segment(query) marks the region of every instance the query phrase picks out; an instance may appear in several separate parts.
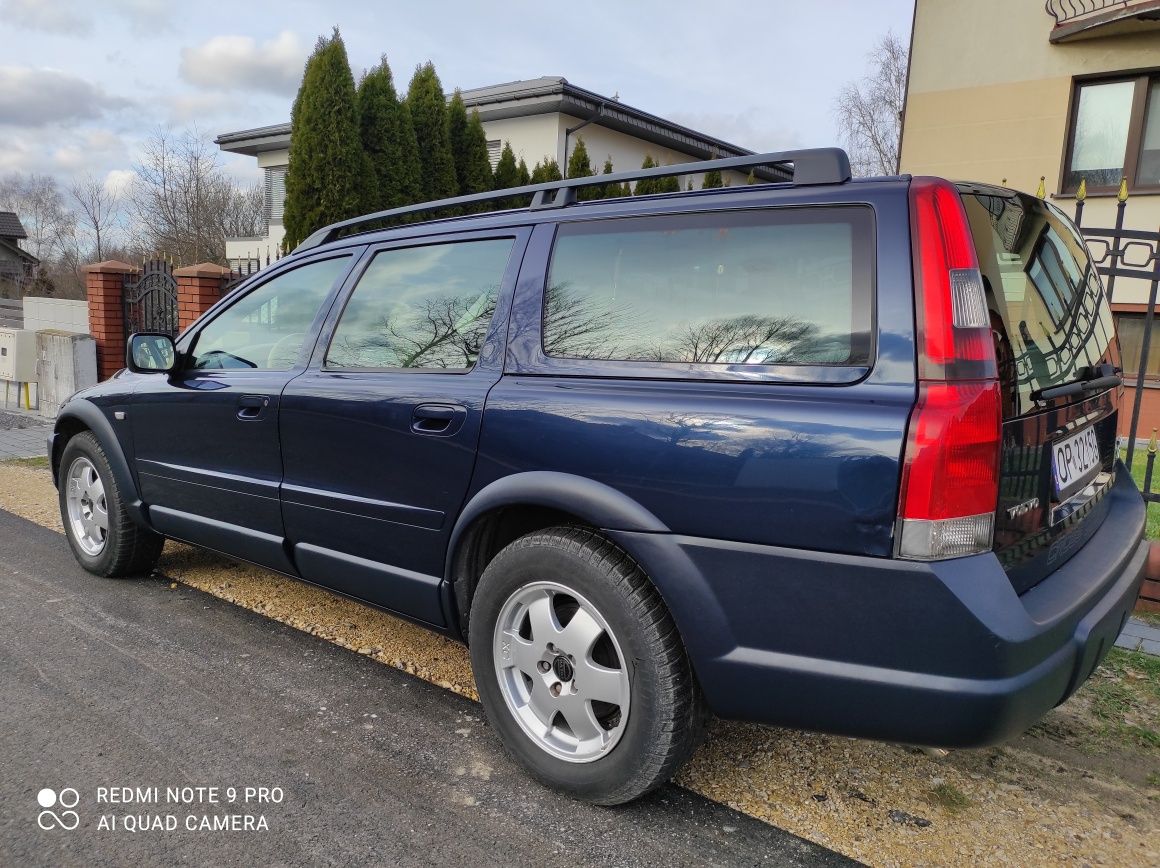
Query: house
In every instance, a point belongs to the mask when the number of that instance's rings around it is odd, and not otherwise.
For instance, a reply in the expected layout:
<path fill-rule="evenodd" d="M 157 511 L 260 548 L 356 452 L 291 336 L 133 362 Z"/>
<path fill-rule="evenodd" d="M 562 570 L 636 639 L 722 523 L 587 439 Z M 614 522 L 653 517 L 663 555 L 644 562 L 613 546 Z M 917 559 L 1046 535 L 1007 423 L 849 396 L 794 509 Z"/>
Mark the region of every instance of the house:
<path fill-rule="evenodd" d="M 0 295 L 6 295 L 4 289 L 20 289 L 35 276 L 35 272 L 39 264 L 38 258 L 20 247 L 20 241 L 27 238 L 27 234 L 17 214 L 13 212 L 0 211 Z M 12 296 L 18 297 L 21 292 L 11 292 Z"/>
<path fill-rule="evenodd" d="M 1083 227 L 1114 227 L 1121 184 L 1129 198 L 1122 212 L 1126 228 L 1155 233 L 1160 224 L 1160 0 L 970 0 L 916 0 L 911 42 L 909 78 L 903 120 L 900 171 L 995 183 L 1030 192 L 1040 190 L 1071 217 L 1082 181 L 1085 189 Z M 1120 278 L 1114 284 L 1112 302 L 1127 373 L 1138 372 L 1150 281 Z M 1160 335 L 1151 339 L 1140 435 L 1160 425 Z M 1138 244 L 1123 262 L 1147 262 L 1147 251 Z M 1108 247 L 1088 242 L 1098 259 Z M 1130 418 L 1130 402 L 1122 415 Z"/>
<path fill-rule="evenodd" d="M 478 111 L 486 133 L 493 169 L 498 160 L 504 142 L 510 142 L 518 161 L 522 156 L 529 168 L 546 157 L 565 167 L 578 136 L 583 138 L 596 171 L 610 158 L 616 171 L 639 169 L 646 154 L 661 164 L 743 155 L 753 152 L 624 104 L 616 96 L 608 97 L 577 87 L 561 77 L 544 77 L 461 91 L 466 108 Z M 282 215 L 291 126 L 284 124 L 221 134 L 214 141 L 224 151 L 254 156 L 265 174 L 267 234 L 259 238 L 228 238 L 226 256 L 235 268 L 257 258 L 262 262 L 276 250 L 283 238 Z M 680 178 L 683 188 L 690 180 L 696 188 L 702 183 L 700 174 Z M 745 174 L 727 173 L 727 180 L 732 184 L 745 183 Z"/>

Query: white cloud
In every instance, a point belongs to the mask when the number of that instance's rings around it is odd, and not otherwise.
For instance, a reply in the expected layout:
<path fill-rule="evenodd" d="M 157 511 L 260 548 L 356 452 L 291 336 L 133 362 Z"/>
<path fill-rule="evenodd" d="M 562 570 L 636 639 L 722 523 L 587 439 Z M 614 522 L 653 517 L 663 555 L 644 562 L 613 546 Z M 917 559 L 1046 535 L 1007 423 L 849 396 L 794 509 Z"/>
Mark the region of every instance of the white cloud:
<path fill-rule="evenodd" d="M 102 89 L 79 77 L 56 69 L 10 66 L 0 66 L 0 125 L 20 127 L 37 127 L 52 123 L 96 119 L 110 111 L 129 106 L 129 101 L 108 94 Z"/>
<path fill-rule="evenodd" d="M 128 146 L 120 136 L 105 130 L 87 128 L 66 130 L 54 126 L 36 129 L 26 129 L 5 138 L 4 147 L 0 149 L 0 174 L 11 172 L 33 172 L 53 175 L 63 182 L 70 176 L 91 174 L 99 177 L 113 170 L 127 166 L 131 161 Z"/>
<path fill-rule="evenodd" d="M 258 43 L 253 37 L 232 35 L 219 35 L 196 47 L 182 49 L 179 73 L 186 82 L 205 89 L 226 91 L 249 90 L 288 95 L 294 93 L 302 76 L 307 49 L 293 32 L 284 31 L 273 39 Z"/>
<path fill-rule="evenodd" d="M 91 20 L 79 11 L 76 3 L 69 0 L 1 0 L 0 5 L 0 20 L 21 28 L 59 34 L 81 34 L 89 32 L 92 26 Z"/>
<path fill-rule="evenodd" d="M 136 171 L 125 169 L 113 169 L 108 172 L 105 178 L 103 186 L 107 192 L 117 195 L 123 195 L 131 187 L 137 176 Z"/>

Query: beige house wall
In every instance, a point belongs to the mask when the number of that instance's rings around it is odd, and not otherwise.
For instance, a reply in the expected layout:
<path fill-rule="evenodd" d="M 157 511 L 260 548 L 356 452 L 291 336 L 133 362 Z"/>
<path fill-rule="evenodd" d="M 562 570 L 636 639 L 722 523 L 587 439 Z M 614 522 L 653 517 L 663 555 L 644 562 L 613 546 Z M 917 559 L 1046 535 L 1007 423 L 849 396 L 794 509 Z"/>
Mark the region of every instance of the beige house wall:
<path fill-rule="evenodd" d="M 574 148 L 576 138 L 582 138 L 588 151 L 591 164 L 596 172 L 601 172 L 606 158 L 611 158 L 614 172 L 639 170 L 646 155 L 650 155 L 661 165 L 676 164 L 693 161 L 699 158 L 683 152 L 658 146 L 629 135 L 593 123 L 573 133 L 568 139 L 569 156 Z M 562 145 L 564 130 L 578 126 L 582 120 L 566 115 L 559 115 Z M 694 189 L 699 189 L 704 178 L 701 174 L 678 176 L 683 190 L 691 179 Z M 747 175 L 735 172 L 728 172 L 726 178 L 730 184 L 745 184 Z M 562 166 L 566 164 L 566 157 L 561 160 Z"/>
<path fill-rule="evenodd" d="M 483 123 L 485 133 L 488 139 L 510 142 L 517 161 L 523 158 L 530 170 L 546 156 L 550 158 L 558 159 L 562 141 L 558 112 L 538 115 L 487 121 Z"/>
<path fill-rule="evenodd" d="M 1075 77 L 1160 68 L 1160 32 L 1099 37 L 1061 44 L 1048 42 L 1054 21 L 1039 0 L 917 0 L 901 156 L 901 172 L 998 183 L 1034 193 L 1043 177 L 1047 194 L 1070 215 L 1074 209 L 1074 198 L 1060 194 L 1059 185 L 1065 147 L 1073 81 Z M 1153 230 L 1160 226 L 1160 195 L 1132 194 L 1126 213 L 1129 227 Z M 1114 223 L 1115 198 L 1089 196 L 1085 205 L 1084 225 L 1110 226 Z M 1146 301 L 1147 285 L 1120 280 L 1115 301 L 1133 303 Z"/>

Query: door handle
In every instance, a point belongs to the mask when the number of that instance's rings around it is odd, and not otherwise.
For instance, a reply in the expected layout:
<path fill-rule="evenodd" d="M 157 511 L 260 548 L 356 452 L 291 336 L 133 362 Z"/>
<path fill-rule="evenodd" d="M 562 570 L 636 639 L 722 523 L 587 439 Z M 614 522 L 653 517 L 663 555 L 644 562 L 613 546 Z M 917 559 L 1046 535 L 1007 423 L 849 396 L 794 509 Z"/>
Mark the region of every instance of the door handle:
<path fill-rule="evenodd" d="M 444 436 L 449 436 L 455 433 L 462 427 L 467 415 L 467 409 L 458 405 L 436 404 L 420 404 L 414 409 L 411 424 L 411 429 L 414 433 L 421 434 Z"/>
<path fill-rule="evenodd" d="M 269 403 L 269 397 L 257 395 L 247 395 L 241 397 L 238 402 L 237 419 L 244 421 L 250 421 L 258 419 Z"/>

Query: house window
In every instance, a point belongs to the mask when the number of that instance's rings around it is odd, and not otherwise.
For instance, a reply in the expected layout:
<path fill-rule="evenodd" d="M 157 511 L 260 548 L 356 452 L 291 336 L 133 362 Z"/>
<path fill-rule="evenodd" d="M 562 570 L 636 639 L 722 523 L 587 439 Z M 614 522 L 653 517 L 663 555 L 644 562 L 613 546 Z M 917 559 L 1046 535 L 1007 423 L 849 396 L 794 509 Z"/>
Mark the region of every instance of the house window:
<path fill-rule="evenodd" d="M 283 218 L 283 211 L 285 196 L 285 187 L 286 167 L 270 167 L 265 169 L 265 207 L 267 222 L 281 222 Z"/>
<path fill-rule="evenodd" d="M 1134 379 L 1139 371 L 1145 324 L 1145 314 L 1141 313 L 1115 313 L 1117 334 L 1120 342 L 1122 365 L 1125 377 Z M 1149 379 L 1160 379 L 1160 334 L 1154 331 L 1149 345 L 1148 360 L 1145 377 Z"/>
<path fill-rule="evenodd" d="M 1153 74 L 1107 80 L 1078 82 L 1074 94 L 1063 182 L 1064 192 L 1076 192 L 1081 180 L 1086 180 L 1088 192 L 1115 192 L 1124 176 L 1133 190 L 1160 190 L 1160 75 Z"/>
<path fill-rule="evenodd" d="M 502 143 L 500 139 L 487 141 L 488 158 L 491 165 L 492 170 L 495 171 L 502 152 Z"/>

